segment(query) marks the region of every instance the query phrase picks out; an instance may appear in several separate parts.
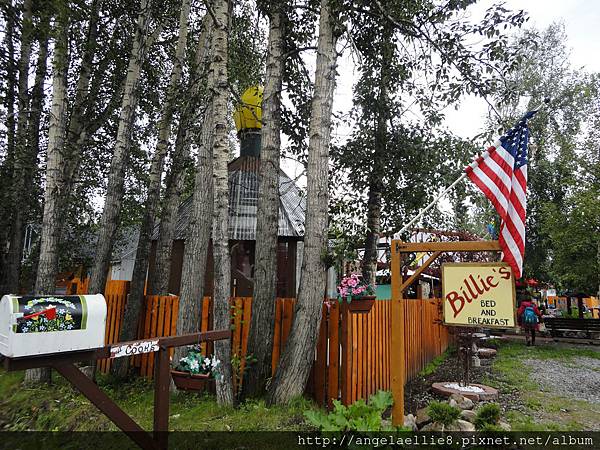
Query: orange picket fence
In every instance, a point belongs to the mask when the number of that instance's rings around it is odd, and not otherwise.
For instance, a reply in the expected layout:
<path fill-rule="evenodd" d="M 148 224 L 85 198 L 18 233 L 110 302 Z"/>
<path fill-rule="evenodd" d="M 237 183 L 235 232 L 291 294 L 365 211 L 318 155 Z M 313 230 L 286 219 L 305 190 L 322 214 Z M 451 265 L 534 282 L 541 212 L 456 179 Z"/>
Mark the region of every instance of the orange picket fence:
<path fill-rule="evenodd" d="M 391 324 L 391 300 L 377 300 L 369 314 L 351 314 L 345 305 L 341 305 L 336 301 L 323 307 L 318 341 L 307 389 L 319 404 L 331 406 L 334 399 L 339 399 L 346 405 L 362 398 L 366 399 L 380 389 L 389 390 L 391 386 L 391 353 L 396 350 L 391 347 L 391 326 L 404 326 L 405 354 L 404 372 L 406 381 L 410 381 L 431 361 L 446 350 L 450 342 L 449 329 L 441 324 L 441 308 L 439 299 L 405 299 L 404 304 L 404 324 Z M 146 296 L 138 329 L 138 338 L 149 338 L 175 335 L 179 304 L 178 296 Z M 237 297 L 231 299 L 232 357 L 234 364 L 234 383 L 237 387 L 243 378 L 251 319 L 252 297 Z M 108 281 L 105 294 L 107 304 L 106 345 L 118 342 L 130 282 L 122 281 Z M 276 302 L 272 364 L 274 373 L 290 332 L 293 321 L 295 298 L 277 298 Z M 134 365 L 142 376 L 150 378 L 154 377 L 154 353 L 134 357 Z M 201 331 L 213 330 L 212 299 L 206 296 L 202 301 L 201 318 Z M 87 282 L 75 279 L 67 292 L 75 294 L 84 294 L 83 287 L 87 287 Z M 105 373 L 110 370 L 110 360 L 99 360 L 98 368 Z M 207 356 L 213 353 L 213 343 L 204 343 L 200 346 Z"/>
<path fill-rule="evenodd" d="M 330 308 L 324 307 L 317 349 L 309 387 L 318 404 L 331 406 L 334 399 L 341 399 L 342 403 L 348 405 L 361 398 L 365 399 L 380 389 L 387 390 L 391 389 L 391 354 L 394 350 L 391 346 L 391 327 L 400 325 L 391 323 L 391 302 L 387 300 L 377 300 L 369 314 L 353 314 L 348 312 L 347 308 L 336 303 L 332 304 Z M 433 359 L 444 352 L 449 344 L 449 336 L 447 328 L 440 323 L 441 313 L 438 299 L 407 299 L 404 304 L 405 365 L 404 370 L 406 381 L 410 381 Z"/>

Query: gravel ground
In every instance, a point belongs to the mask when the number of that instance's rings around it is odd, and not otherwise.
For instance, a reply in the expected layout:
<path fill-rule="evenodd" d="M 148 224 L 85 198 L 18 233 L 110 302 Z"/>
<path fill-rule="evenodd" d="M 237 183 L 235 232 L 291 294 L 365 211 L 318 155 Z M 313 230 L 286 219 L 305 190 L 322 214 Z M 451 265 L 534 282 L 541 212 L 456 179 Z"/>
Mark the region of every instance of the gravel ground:
<path fill-rule="evenodd" d="M 543 390 L 565 397 L 596 403 L 600 403 L 600 393 L 598 389 L 600 385 L 600 360 L 586 357 L 577 357 L 567 361 L 563 361 L 554 359 L 542 360 L 524 360 L 523 363 L 531 369 L 529 378 L 540 384 Z"/>

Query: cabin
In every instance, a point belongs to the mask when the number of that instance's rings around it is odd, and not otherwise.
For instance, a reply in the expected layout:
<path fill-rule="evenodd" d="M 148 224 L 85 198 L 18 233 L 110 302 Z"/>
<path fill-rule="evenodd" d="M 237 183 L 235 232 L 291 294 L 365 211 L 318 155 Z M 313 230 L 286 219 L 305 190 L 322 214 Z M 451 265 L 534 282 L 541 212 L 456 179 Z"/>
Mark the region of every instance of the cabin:
<path fill-rule="evenodd" d="M 262 87 L 251 87 L 242 96 L 243 105 L 237 107 L 234 116 L 240 142 L 240 156 L 229 163 L 229 244 L 231 251 L 231 295 L 239 297 L 252 296 L 253 287 L 260 160 L 261 128 L 261 115 Z M 277 297 L 295 297 L 297 292 L 300 266 L 302 258 L 306 204 L 304 195 L 295 182 L 281 169 L 279 175 L 279 206 L 277 264 L 277 280 L 276 293 Z M 183 201 L 179 207 L 174 239 L 169 287 L 169 293 L 179 295 L 187 230 L 189 226 L 193 200 L 191 196 Z M 208 262 L 205 282 L 205 295 L 210 296 L 213 290 L 213 269 L 212 246 L 209 246 Z M 148 279 L 152 279 L 153 274 L 158 231 L 158 225 L 153 233 L 150 257 Z"/>

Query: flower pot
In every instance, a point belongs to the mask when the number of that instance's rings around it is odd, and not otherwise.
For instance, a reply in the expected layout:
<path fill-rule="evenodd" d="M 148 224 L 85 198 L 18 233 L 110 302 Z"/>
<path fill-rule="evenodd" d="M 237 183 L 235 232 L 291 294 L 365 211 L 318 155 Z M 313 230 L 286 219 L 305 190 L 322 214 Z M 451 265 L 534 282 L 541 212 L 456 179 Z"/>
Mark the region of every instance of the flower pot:
<path fill-rule="evenodd" d="M 192 374 L 188 372 L 179 371 L 175 370 L 171 370 L 171 375 L 177 389 L 180 390 L 198 392 L 204 392 L 215 393 L 215 379 L 208 374 Z"/>
<path fill-rule="evenodd" d="M 365 296 L 358 298 L 352 299 L 348 306 L 350 312 L 355 313 L 368 313 L 371 309 L 375 301 L 376 296 L 372 295 L 373 296 Z"/>

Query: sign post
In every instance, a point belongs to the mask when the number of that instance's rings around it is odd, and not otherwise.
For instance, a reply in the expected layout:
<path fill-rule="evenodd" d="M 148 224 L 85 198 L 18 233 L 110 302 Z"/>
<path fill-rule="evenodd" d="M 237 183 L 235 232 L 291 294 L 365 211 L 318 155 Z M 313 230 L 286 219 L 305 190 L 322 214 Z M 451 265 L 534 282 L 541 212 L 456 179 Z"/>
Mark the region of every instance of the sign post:
<path fill-rule="evenodd" d="M 411 284 L 418 280 L 421 273 L 444 252 L 468 252 L 491 251 L 501 251 L 498 241 L 467 241 L 433 242 L 411 243 L 393 239 L 391 252 L 392 300 L 391 316 L 392 320 L 391 339 L 391 388 L 394 401 L 392 412 L 392 425 L 403 425 L 404 417 L 405 349 L 404 332 L 404 302 L 403 293 Z M 405 281 L 402 276 L 402 255 L 416 252 L 431 253 L 428 259 Z M 457 306 L 461 301 L 457 299 Z"/>

